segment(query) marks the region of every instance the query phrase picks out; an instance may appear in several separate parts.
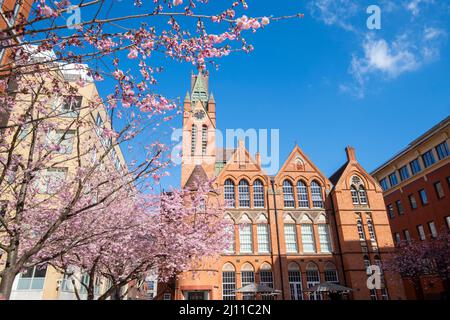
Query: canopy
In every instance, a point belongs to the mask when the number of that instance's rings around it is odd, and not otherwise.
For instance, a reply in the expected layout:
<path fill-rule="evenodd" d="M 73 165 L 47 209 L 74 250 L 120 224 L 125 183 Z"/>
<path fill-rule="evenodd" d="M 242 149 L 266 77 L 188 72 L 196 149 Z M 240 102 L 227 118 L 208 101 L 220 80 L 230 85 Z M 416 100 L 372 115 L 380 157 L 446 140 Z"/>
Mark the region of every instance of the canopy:
<path fill-rule="evenodd" d="M 236 292 L 245 293 L 278 293 L 279 291 L 272 288 L 268 286 L 261 284 L 254 283 L 250 283 L 250 284 L 236 290 Z"/>
<path fill-rule="evenodd" d="M 317 284 L 310 288 L 305 290 L 305 291 L 314 292 L 347 292 L 352 291 L 352 289 L 338 284 L 328 282 L 324 282 L 324 283 Z"/>

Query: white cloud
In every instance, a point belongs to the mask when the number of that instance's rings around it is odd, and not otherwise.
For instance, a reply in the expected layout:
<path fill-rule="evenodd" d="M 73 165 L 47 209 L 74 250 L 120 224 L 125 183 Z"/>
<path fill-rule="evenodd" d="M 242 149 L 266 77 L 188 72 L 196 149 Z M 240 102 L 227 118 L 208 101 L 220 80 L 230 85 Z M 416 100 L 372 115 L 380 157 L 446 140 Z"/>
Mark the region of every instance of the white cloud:
<path fill-rule="evenodd" d="M 413 0 L 405 2 L 405 6 L 407 10 L 409 10 L 412 14 L 413 16 L 417 16 L 420 14 L 421 10 L 421 6 L 427 4 L 433 4 L 434 2 L 434 0 Z"/>
<path fill-rule="evenodd" d="M 437 28 L 431 27 L 425 27 L 424 32 L 424 39 L 427 40 L 432 40 L 446 35 L 446 34 L 445 30 Z"/>
<path fill-rule="evenodd" d="M 327 25 L 335 25 L 344 29 L 348 31 L 355 31 L 355 27 L 348 21 L 360 10 L 362 10 L 357 2 L 353 0 L 315 0 L 309 2 L 308 6 L 310 12 L 312 16 Z"/>

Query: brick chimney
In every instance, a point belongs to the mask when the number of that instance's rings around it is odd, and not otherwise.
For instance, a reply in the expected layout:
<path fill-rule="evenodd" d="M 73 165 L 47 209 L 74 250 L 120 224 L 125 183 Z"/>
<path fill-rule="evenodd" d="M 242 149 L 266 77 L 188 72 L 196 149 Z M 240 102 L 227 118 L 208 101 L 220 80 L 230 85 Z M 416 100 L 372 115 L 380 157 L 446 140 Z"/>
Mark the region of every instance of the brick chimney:
<path fill-rule="evenodd" d="M 353 161 L 357 161 L 356 160 L 355 150 L 354 147 L 348 146 L 347 146 L 345 150 L 346 150 L 347 158 L 349 162 Z"/>

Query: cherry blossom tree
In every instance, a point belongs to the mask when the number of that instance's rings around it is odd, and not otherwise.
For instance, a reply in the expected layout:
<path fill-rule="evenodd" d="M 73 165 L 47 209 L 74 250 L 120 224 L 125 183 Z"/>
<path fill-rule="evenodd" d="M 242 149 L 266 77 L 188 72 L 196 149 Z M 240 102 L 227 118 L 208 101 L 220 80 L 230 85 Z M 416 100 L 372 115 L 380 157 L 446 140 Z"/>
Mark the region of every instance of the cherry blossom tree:
<path fill-rule="evenodd" d="M 244 0 L 232 2 L 217 13 L 205 14 L 196 12 L 208 12 L 207 0 L 160 0 L 146 1 L 136 0 L 133 4 L 100 0 L 70 2 L 66 0 L 57 2 L 40 0 L 35 2 L 29 20 L 19 17 L 14 25 L 0 31 L 0 46 L 6 50 L 7 60 L 0 68 L 0 192 L 1 196 L 0 235 L 0 250 L 6 266 L 0 272 L 0 294 L 9 298 L 15 276 L 26 268 L 51 264 L 64 270 L 72 264 L 90 274 L 103 276 L 111 280 L 111 289 L 104 298 L 111 296 L 112 292 L 155 266 L 162 277 L 181 270 L 198 257 L 220 251 L 221 243 L 216 237 L 221 233 L 215 221 L 198 219 L 201 213 L 216 218 L 216 210 L 202 205 L 206 212 L 202 213 L 195 197 L 183 205 L 187 191 L 177 191 L 161 197 L 159 209 L 149 212 L 145 204 L 156 201 L 143 196 L 155 191 L 155 186 L 169 167 L 168 146 L 162 142 L 163 127 L 181 112 L 175 100 L 158 94 L 157 76 L 168 61 L 187 62 L 203 71 L 217 59 L 237 51 L 249 52 L 254 48 L 242 37 L 246 31 L 254 32 L 277 20 L 303 16 L 299 14 L 280 17 L 249 17 L 240 13 L 248 7 Z M 87 91 L 95 92 L 95 83 L 107 82 L 107 94 L 93 94 L 85 101 Z M 120 145 L 132 159 L 126 165 L 116 164 Z M 58 180 L 45 175 L 50 170 L 57 171 Z M 98 124 L 96 116 L 104 111 L 107 116 Z M 73 139 L 73 149 L 69 150 L 67 142 Z M 86 288 L 92 298 L 92 283 Z M 66 172 L 58 171 L 62 167 L 73 168 Z M 118 10 L 111 11 L 112 6 L 120 6 Z M 138 136 L 145 134 L 145 143 Z M 85 103 L 79 104 L 80 95 Z"/>

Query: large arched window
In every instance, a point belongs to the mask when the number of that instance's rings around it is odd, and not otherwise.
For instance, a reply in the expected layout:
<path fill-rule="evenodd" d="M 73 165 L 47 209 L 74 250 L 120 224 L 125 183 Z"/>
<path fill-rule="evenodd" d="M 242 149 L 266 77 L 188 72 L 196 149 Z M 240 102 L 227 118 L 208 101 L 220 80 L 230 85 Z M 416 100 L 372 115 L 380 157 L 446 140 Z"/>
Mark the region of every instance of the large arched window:
<path fill-rule="evenodd" d="M 246 263 L 242 266 L 241 271 L 241 277 L 242 287 L 246 287 L 245 286 L 255 282 L 255 280 L 254 269 L 252 265 L 248 263 Z M 255 294 L 253 293 L 243 293 L 243 300 L 254 300 L 255 298 Z"/>
<path fill-rule="evenodd" d="M 260 271 L 260 284 L 263 285 L 273 288 L 273 276 L 271 266 L 267 263 L 265 263 L 261 266 Z M 273 300 L 273 295 L 265 294 L 261 294 L 261 299 L 264 300 Z"/>
<path fill-rule="evenodd" d="M 314 208 L 323 208 L 322 188 L 320 184 L 316 181 L 312 181 L 311 186 L 311 193 L 313 205 Z"/>
<path fill-rule="evenodd" d="M 284 207 L 289 208 L 294 208 L 295 206 L 294 195 L 293 186 L 289 180 L 284 180 L 283 183 L 283 187 L 284 203 Z"/>
<path fill-rule="evenodd" d="M 259 180 L 255 180 L 253 184 L 253 193 L 254 207 L 257 208 L 262 208 L 265 206 L 264 195 L 264 187 L 262 182 L 258 179 Z"/>
<path fill-rule="evenodd" d="M 232 180 L 231 179 L 227 179 L 225 182 L 224 187 L 224 194 L 225 206 L 228 207 L 235 207 L 235 186 Z"/>
<path fill-rule="evenodd" d="M 317 265 L 313 263 L 309 263 L 307 266 L 306 271 L 307 287 L 310 288 L 320 283 L 320 274 Z M 322 297 L 320 293 L 316 292 L 311 292 L 309 298 L 310 296 L 310 300 L 322 300 Z"/>
<path fill-rule="evenodd" d="M 196 149 L 197 133 L 197 127 L 194 123 L 192 126 L 191 135 L 191 155 L 194 156 L 195 154 Z"/>
<path fill-rule="evenodd" d="M 361 204 L 367 204 L 367 198 L 366 191 L 363 186 L 360 186 L 359 189 L 359 200 Z"/>
<path fill-rule="evenodd" d="M 325 281 L 328 282 L 332 283 L 339 284 L 338 275 L 335 265 L 331 263 L 327 263 L 325 267 L 325 271 L 324 273 L 325 277 Z"/>
<path fill-rule="evenodd" d="M 250 190 L 248 181 L 244 179 L 243 179 L 239 181 L 238 190 L 239 203 L 239 207 L 245 208 L 249 208 L 250 206 Z"/>
<path fill-rule="evenodd" d="M 306 184 L 302 181 L 298 181 L 297 186 L 297 190 L 298 206 L 301 208 L 308 208 L 309 206 L 309 204 L 308 193 Z"/>
<path fill-rule="evenodd" d="M 205 125 L 203 125 L 202 128 L 202 155 L 206 155 L 207 147 L 207 135 L 208 127 Z"/>
<path fill-rule="evenodd" d="M 301 274 L 299 266 L 296 263 L 292 262 L 288 265 L 288 278 L 290 287 L 291 299 L 294 300 L 303 300 L 302 287 L 302 281 Z"/>
<path fill-rule="evenodd" d="M 235 300 L 236 298 L 235 289 L 236 291 L 236 275 L 235 268 L 231 263 L 227 263 L 223 266 L 222 271 L 222 296 L 223 300 Z"/>

